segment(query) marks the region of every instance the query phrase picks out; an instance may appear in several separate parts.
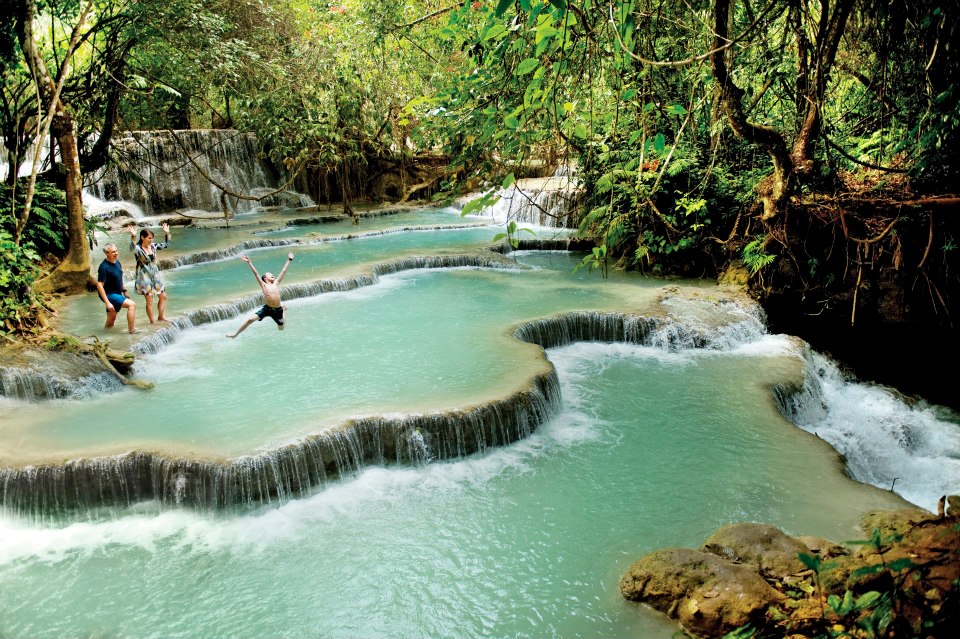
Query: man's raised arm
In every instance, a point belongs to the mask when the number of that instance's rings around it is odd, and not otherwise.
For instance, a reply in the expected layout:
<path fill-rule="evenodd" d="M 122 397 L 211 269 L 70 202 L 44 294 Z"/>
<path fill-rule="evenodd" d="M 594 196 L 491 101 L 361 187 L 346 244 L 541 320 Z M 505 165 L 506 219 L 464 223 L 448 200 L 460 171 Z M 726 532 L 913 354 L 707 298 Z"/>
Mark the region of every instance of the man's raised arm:
<path fill-rule="evenodd" d="M 283 278 L 289 266 L 292 262 L 294 258 L 293 252 L 289 252 L 287 257 L 287 261 L 280 272 L 276 280 L 276 282 L 278 285 Z"/>
<path fill-rule="evenodd" d="M 259 284 L 262 283 L 260 276 L 253 264 L 251 260 L 248 256 L 244 254 L 245 255 L 241 255 L 241 260 L 247 263 Z"/>

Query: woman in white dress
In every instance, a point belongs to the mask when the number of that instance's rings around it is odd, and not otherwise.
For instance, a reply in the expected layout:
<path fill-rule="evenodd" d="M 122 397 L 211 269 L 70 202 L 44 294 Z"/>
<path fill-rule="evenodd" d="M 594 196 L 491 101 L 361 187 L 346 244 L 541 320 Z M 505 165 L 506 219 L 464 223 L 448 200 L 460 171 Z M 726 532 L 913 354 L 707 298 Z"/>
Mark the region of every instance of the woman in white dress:
<path fill-rule="evenodd" d="M 147 316 L 151 324 L 168 321 L 164 315 L 167 299 L 165 287 L 160 275 L 156 260 L 157 251 L 169 247 L 170 237 L 169 225 L 165 222 L 161 225 L 165 235 L 165 241 L 161 243 L 153 243 L 154 233 L 150 230 L 145 228 L 141 230 L 137 239 L 136 228 L 131 224 L 126 227 L 131 236 L 131 246 L 136 262 L 135 286 L 136 291 L 144 296 Z M 153 298 L 155 294 L 158 300 L 157 307 L 158 314 L 155 321 L 153 306 Z"/>

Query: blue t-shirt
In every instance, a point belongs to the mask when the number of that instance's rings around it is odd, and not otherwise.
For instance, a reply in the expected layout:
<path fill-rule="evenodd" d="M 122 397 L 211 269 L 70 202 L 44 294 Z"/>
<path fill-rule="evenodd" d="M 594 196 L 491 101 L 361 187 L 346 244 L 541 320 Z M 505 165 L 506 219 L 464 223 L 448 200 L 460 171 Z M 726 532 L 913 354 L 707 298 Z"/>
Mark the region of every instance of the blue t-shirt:
<path fill-rule="evenodd" d="M 98 282 L 102 282 L 106 294 L 123 294 L 123 271 L 119 261 L 115 262 L 111 264 L 108 260 L 103 260 L 100 265 L 98 271 Z"/>

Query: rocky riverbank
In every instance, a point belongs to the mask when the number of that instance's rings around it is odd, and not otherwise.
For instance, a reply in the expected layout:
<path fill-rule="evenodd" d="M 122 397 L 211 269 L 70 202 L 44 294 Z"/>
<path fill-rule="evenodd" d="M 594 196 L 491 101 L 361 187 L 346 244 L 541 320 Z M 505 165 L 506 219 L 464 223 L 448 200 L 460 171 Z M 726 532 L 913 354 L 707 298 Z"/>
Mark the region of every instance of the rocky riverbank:
<path fill-rule="evenodd" d="M 813 537 L 792 537 L 771 526 L 753 523 L 732 524 L 719 529 L 698 549 L 668 548 L 655 551 L 635 562 L 620 580 L 620 592 L 627 600 L 646 604 L 678 621 L 686 632 L 697 637 L 786 637 L 793 639 L 830 637 L 947 639 L 958 636 L 960 618 L 960 496 L 951 496 L 946 514 L 933 514 L 921 509 L 868 512 L 861 520 L 863 540 L 839 543 Z"/>

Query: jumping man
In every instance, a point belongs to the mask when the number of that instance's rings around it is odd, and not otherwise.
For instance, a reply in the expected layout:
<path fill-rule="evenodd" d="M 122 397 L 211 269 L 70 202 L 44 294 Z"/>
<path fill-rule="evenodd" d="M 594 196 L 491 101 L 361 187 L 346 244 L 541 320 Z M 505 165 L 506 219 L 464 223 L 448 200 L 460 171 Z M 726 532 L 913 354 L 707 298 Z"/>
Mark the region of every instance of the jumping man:
<path fill-rule="evenodd" d="M 247 255 L 242 255 L 241 259 L 247 263 L 261 287 L 265 304 L 257 311 L 248 317 L 242 325 L 233 334 L 226 334 L 230 338 L 234 338 L 247 328 L 251 324 L 256 321 L 260 321 L 266 317 L 272 318 L 276 323 L 279 330 L 283 330 L 285 321 L 285 306 L 281 305 L 280 283 L 294 257 L 292 252 L 287 255 L 287 261 L 276 278 L 269 272 L 259 275 L 256 269 Z"/>

